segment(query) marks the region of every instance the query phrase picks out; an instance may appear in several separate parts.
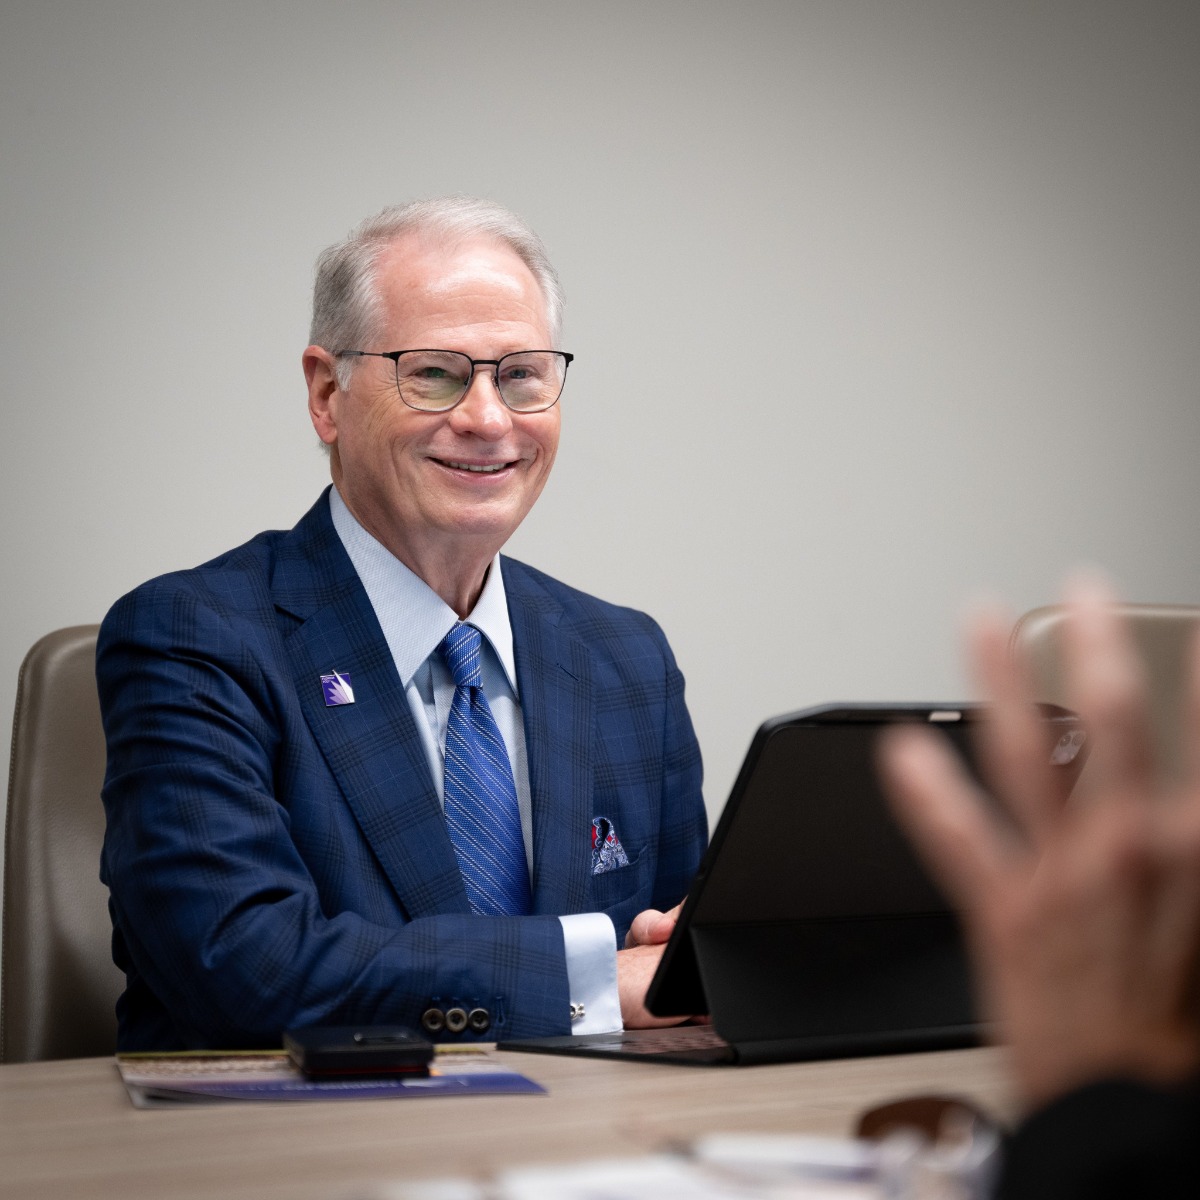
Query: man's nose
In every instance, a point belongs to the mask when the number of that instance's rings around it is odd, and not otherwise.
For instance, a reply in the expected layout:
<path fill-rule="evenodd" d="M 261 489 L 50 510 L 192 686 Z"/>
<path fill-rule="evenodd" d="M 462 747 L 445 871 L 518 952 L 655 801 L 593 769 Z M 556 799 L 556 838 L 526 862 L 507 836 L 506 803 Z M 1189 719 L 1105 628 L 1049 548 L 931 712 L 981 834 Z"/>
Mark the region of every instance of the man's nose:
<path fill-rule="evenodd" d="M 501 398 L 495 383 L 494 370 L 481 366 L 476 368 L 466 393 L 461 401 L 450 413 L 451 423 L 456 432 L 471 433 L 494 440 L 504 436 L 512 427 L 511 413 Z"/>

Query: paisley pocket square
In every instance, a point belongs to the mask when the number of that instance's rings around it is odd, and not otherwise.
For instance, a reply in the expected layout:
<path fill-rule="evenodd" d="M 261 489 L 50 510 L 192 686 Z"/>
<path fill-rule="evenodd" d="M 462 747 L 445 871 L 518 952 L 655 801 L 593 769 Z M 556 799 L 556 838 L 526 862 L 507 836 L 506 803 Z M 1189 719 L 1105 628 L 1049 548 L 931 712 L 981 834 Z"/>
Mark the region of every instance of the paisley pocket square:
<path fill-rule="evenodd" d="M 597 875 L 609 872 L 629 865 L 629 859 L 618 837 L 612 822 L 607 817 L 599 816 L 593 818 L 591 839 L 592 853 L 592 874 Z"/>

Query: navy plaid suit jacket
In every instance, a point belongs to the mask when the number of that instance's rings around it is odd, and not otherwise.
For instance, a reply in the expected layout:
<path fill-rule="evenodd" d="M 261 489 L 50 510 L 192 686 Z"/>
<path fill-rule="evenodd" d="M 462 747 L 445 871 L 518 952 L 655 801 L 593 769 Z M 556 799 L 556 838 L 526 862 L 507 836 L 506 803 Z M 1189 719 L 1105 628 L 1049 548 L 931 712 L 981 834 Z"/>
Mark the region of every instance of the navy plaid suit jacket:
<path fill-rule="evenodd" d="M 117 602 L 100 629 L 97 673 L 108 748 L 102 878 L 110 888 L 115 960 L 128 977 L 117 1011 L 122 1049 L 274 1045 L 284 1029 L 312 1023 L 416 1023 L 429 1005 L 488 1008 L 495 1021 L 486 1039 L 569 1033 L 569 1007 L 560 915 L 601 910 L 612 916 L 619 942 L 637 911 L 674 904 L 684 895 L 707 839 L 699 751 L 683 699 L 683 681 L 665 639 L 649 616 L 589 597 L 511 559 L 503 562 L 528 752 L 533 811 L 535 915 L 519 918 L 472 917 L 414 718 L 370 603 L 332 525 L 326 493 L 291 532 L 267 532 L 206 565 L 152 580 Z M 610 818 L 630 859 L 628 867 L 592 876 L 590 835 L 593 816 Z M 356 703 L 326 708 L 319 677 L 334 670 L 351 673 Z"/>

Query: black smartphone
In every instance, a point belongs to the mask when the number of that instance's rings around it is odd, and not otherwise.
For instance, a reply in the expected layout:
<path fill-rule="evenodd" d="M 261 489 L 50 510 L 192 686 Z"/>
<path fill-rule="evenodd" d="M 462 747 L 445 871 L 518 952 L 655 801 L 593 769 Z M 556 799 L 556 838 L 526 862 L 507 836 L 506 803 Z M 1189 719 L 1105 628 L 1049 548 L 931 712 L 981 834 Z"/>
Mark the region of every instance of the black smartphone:
<path fill-rule="evenodd" d="M 294 1064 L 308 1079 L 355 1078 L 375 1076 L 427 1076 L 434 1051 L 433 1044 L 406 1026 L 384 1026 L 311 1026 L 285 1031 L 282 1044 Z"/>

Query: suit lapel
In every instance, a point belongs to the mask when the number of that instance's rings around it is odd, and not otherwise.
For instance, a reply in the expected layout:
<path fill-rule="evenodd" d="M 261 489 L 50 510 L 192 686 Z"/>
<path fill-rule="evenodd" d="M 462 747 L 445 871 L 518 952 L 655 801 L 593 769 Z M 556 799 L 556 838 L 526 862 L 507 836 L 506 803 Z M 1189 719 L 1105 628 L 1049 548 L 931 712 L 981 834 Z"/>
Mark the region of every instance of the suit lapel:
<path fill-rule="evenodd" d="M 584 644 L 561 628 L 562 606 L 542 590 L 525 567 L 506 557 L 503 566 L 527 747 L 533 815 L 535 913 L 566 915 L 590 910 L 590 804 L 593 793 L 591 741 L 594 729 L 590 655 Z"/>
<path fill-rule="evenodd" d="M 295 687 L 305 718 L 357 821 L 410 918 L 470 910 L 421 739 L 390 652 L 366 594 L 333 527 L 326 494 L 282 543 L 272 584 L 277 608 L 300 620 L 285 636 L 285 646 Z M 355 702 L 327 708 L 320 678 L 335 671 L 349 676 Z"/>

